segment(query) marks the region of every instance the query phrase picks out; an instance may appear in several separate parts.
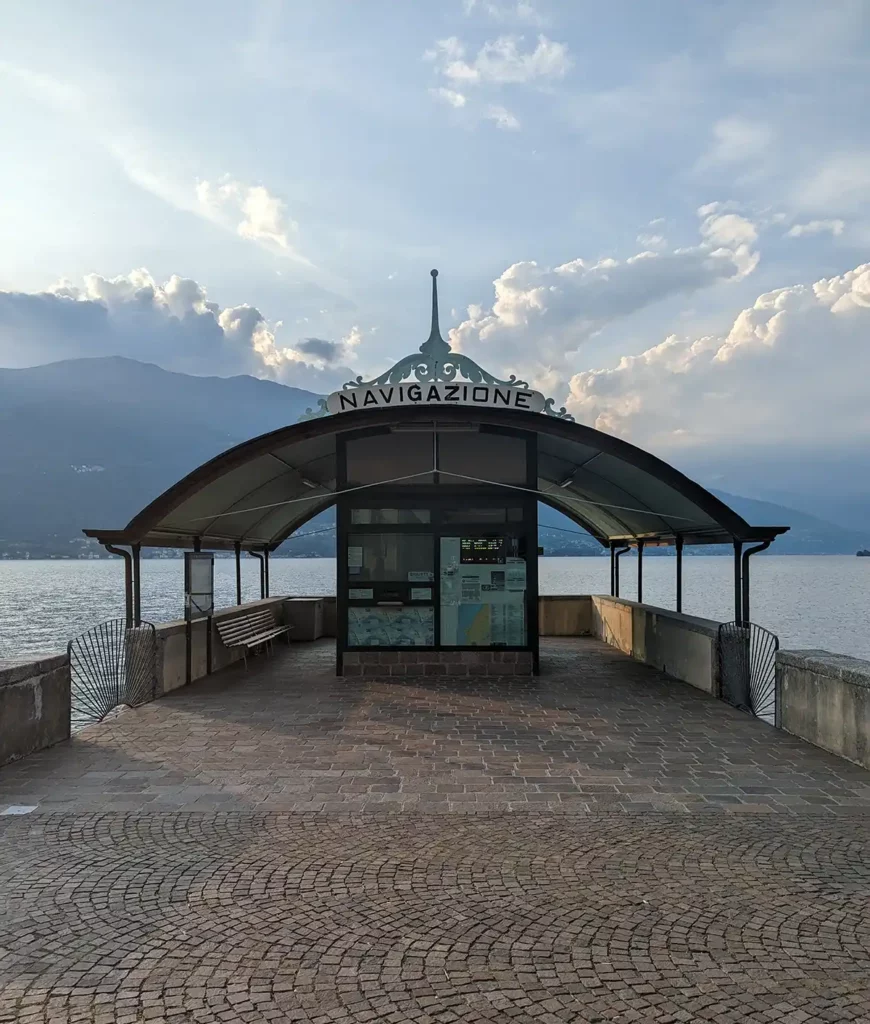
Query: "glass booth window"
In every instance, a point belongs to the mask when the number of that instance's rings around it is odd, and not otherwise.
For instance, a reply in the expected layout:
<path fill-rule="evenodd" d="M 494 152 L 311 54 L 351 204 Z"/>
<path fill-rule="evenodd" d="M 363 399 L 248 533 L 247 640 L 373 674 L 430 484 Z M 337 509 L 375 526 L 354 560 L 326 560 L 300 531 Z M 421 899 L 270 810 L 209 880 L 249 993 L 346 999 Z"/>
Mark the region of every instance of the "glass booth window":
<path fill-rule="evenodd" d="M 427 524 L 431 522 L 431 511 L 427 509 L 385 508 L 359 508 L 351 510 L 351 521 L 353 525 Z"/>
<path fill-rule="evenodd" d="M 360 485 L 384 482 L 403 477 L 414 477 L 402 481 L 402 487 L 433 483 L 434 445 L 432 432 L 381 433 L 348 439 L 346 446 L 346 477 L 349 485 Z"/>
<path fill-rule="evenodd" d="M 472 507 L 468 508 L 453 508 L 445 509 L 443 513 L 443 522 L 447 524 L 503 524 L 507 522 L 522 522 L 524 517 L 522 508 L 486 507 Z"/>
<path fill-rule="evenodd" d="M 354 587 L 362 582 L 389 582 L 426 583 L 434 580 L 434 539 L 431 534 L 409 533 L 350 533 L 347 542 L 347 566 L 349 581 Z"/>
<path fill-rule="evenodd" d="M 352 647 L 379 647 L 433 646 L 435 642 L 434 607 L 349 607 L 348 612 L 348 645 Z"/>
<path fill-rule="evenodd" d="M 446 646 L 524 646 L 527 641 L 526 602 L 526 560 L 520 553 L 519 539 L 514 537 L 445 536 L 440 539 L 440 643 Z"/>

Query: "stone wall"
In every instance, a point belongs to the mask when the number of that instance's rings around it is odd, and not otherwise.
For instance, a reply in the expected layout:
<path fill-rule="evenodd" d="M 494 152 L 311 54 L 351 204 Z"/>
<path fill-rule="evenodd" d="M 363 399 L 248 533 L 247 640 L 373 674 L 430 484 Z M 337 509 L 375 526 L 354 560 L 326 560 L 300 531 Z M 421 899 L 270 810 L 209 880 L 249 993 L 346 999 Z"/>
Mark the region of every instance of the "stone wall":
<path fill-rule="evenodd" d="M 185 621 L 181 619 L 158 625 L 156 631 L 158 648 L 157 659 L 157 696 L 165 694 L 186 684 L 186 652 Z M 284 597 L 275 597 L 218 610 L 213 617 L 212 656 L 212 672 L 244 659 L 242 650 L 238 648 L 226 648 L 220 640 L 215 624 L 265 608 L 274 608 L 277 622 L 284 623 Z M 207 676 L 207 620 L 202 619 L 191 623 L 191 681 Z"/>
<path fill-rule="evenodd" d="M 416 651 L 411 649 L 399 651 L 380 651 L 346 652 L 343 658 L 343 675 L 348 676 L 472 676 L 531 675 L 533 671 L 533 654 L 527 651 L 476 651 L 472 650 L 450 651 Z"/>
<path fill-rule="evenodd" d="M 552 596 L 543 595 L 538 598 L 539 636 L 568 636 L 591 635 L 593 631 L 593 604 L 591 595 Z"/>
<path fill-rule="evenodd" d="M 0 660 L 0 766 L 36 751 L 53 745 L 70 737 L 70 670 L 67 654 L 31 659 Z"/>
<path fill-rule="evenodd" d="M 780 722 L 783 730 L 870 769 L 870 662 L 821 650 L 783 651 L 777 653 L 776 662 L 777 684 L 780 701 Z"/>
<path fill-rule="evenodd" d="M 593 596 L 592 601 L 592 633 L 637 660 L 654 667 L 675 678 L 714 695 L 718 695 L 718 622 L 607 596 Z"/>

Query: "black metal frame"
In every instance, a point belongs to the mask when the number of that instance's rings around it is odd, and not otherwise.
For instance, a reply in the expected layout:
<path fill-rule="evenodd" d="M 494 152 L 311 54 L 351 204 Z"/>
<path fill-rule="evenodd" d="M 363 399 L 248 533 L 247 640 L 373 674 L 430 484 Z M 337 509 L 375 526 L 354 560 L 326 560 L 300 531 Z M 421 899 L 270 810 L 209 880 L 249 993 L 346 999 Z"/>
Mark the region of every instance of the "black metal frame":
<path fill-rule="evenodd" d="M 537 495 L 508 487 L 466 484 L 451 485 L 447 474 L 434 473 L 435 484 L 385 485 L 347 494 L 341 493 L 348 488 L 346 452 L 347 441 L 367 434 L 383 432 L 382 428 L 338 435 L 336 458 L 337 617 L 336 622 L 336 661 L 338 674 L 342 673 L 344 654 L 348 652 L 381 651 L 454 651 L 489 649 L 477 646 L 447 645 L 441 643 L 440 564 L 440 537 L 475 531 L 515 535 L 524 542 L 526 562 L 526 643 L 522 645 L 497 645 L 494 649 L 505 651 L 531 651 L 535 674 L 539 671 L 538 579 L 537 536 Z M 412 647 L 353 647 L 348 644 L 348 608 L 378 606 L 377 598 L 350 602 L 347 596 L 352 583 L 347 564 L 347 544 L 349 534 L 381 534 L 387 532 L 431 535 L 433 539 L 433 578 L 431 582 L 432 598 L 430 602 L 414 602 L 413 607 L 433 607 L 435 644 Z M 522 507 L 524 516 L 520 522 L 499 524 L 498 529 L 471 523 L 443 522 L 442 515 L 445 509 L 472 505 L 486 507 Z M 352 508 L 424 508 L 430 511 L 430 523 L 388 524 L 354 524 L 350 522 Z M 496 427 L 492 432 L 520 438 L 526 442 L 526 486 L 534 490 L 537 485 L 537 450 L 535 434 Z"/>

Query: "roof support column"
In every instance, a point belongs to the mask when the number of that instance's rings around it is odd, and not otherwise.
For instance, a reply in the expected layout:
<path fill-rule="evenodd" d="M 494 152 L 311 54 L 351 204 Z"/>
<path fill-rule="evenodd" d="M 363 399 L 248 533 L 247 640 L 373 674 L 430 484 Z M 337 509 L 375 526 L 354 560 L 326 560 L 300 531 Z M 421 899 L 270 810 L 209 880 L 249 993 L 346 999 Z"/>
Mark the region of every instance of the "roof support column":
<path fill-rule="evenodd" d="M 750 580 L 749 559 L 753 555 L 769 548 L 771 541 L 767 540 L 754 547 L 748 549 L 743 553 L 742 560 L 742 620 L 743 624 L 748 626 L 751 622 L 750 613 Z"/>
<path fill-rule="evenodd" d="M 734 555 L 734 595 L 735 621 L 739 624 L 743 623 L 742 606 L 741 575 L 741 560 L 742 542 L 735 540 L 733 541 Z"/>
<path fill-rule="evenodd" d="M 614 541 L 610 541 L 610 596 L 616 596 L 616 560 L 615 556 L 616 544 Z"/>
<path fill-rule="evenodd" d="M 269 549 L 265 547 L 264 552 L 263 564 L 264 570 L 264 597 L 267 598 L 270 596 L 270 576 Z"/>
<path fill-rule="evenodd" d="M 638 562 L 637 573 L 637 603 L 643 603 L 643 556 L 644 542 L 641 538 L 637 543 Z"/>
<path fill-rule="evenodd" d="M 234 545 L 235 563 L 236 595 L 236 604 L 241 606 L 242 602 L 241 565 L 241 543 L 237 541 Z"/>
<path fill-rule="evenodd" d="M 128 629 L 132 626 L 133 620 L 133 588 L 132 557 L 131 553 L 123 549 L 115 547 L 110 544 L 105 544 L 104 547 L 111 554 L 121 556 L 124 560 L 125 584 L 125 617 L 126 625 Z"/>
<path fill-rule="evenodd" d="M 264 559 L 262 553 L 251 550 L 248 555 L 257 559 L 259 563 L 260 591 L 260 598 L 264 599 L 266 595 L 265 592 L 265 576 Z"/>
<path fill-rule="evenodd" d="M 629 546 L 625 546 L 614 551 L 614 596 L 618 598 L 620 595 L 620 565 L 619 561 L 621 556 L 631 550 Z"/>
<path fill-rule="evenodd" d="M 138 627 L 141 623 L 141 544 L 136 544 L 132 546 L 132 559 L 133 609 L 133 624 Z"/>
<path fill-rule="evenodd" d="M 675 543 L 676 547 L 676 612 L 682 613 L 683 569 L 683 539 L 681 535 L 677 535 Z"/>

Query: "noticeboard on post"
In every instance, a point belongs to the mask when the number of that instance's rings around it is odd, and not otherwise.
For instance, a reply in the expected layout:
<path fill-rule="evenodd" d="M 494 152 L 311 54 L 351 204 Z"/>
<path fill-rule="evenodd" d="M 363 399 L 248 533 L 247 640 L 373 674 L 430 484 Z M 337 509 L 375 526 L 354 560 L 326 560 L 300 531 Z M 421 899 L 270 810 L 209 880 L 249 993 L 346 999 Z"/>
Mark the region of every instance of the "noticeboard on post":
<path fill-rule="evenodd" d="M 214 612 L 214 554 L 205 552 L 185 552 L 185 618 L 189 621 L 198 618 L 212 616 Z"/>

